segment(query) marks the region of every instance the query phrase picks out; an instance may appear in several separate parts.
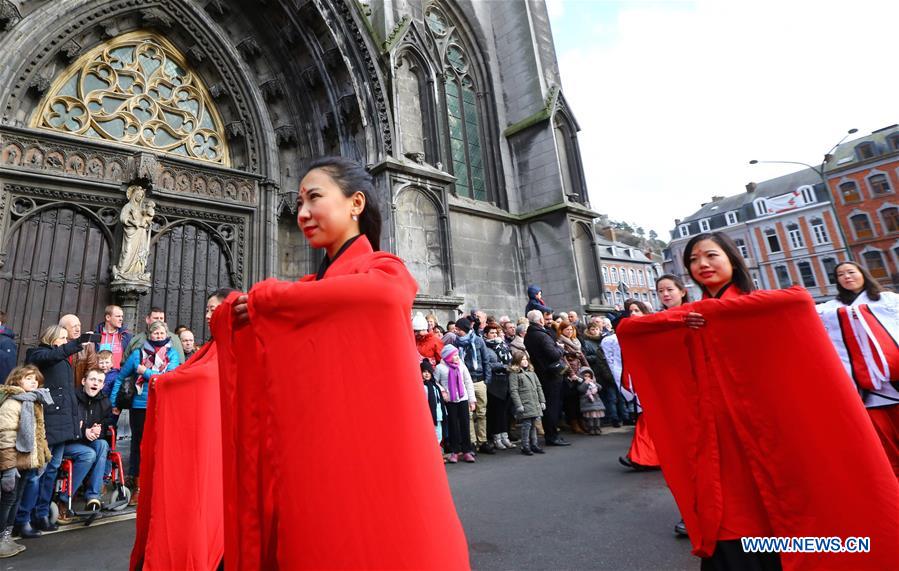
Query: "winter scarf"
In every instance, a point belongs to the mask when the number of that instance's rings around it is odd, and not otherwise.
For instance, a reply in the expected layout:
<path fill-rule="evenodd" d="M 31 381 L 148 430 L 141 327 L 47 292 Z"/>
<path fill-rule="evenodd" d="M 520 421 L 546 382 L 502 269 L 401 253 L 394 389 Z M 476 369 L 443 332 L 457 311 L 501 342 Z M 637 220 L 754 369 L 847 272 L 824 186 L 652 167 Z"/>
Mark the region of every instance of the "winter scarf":
<path fill-rule="evenodd" d="M 35 441 L 35 422 L 34 403 L 37 402 L 44 405 L 54 404 L 48 388 L 39 388 L 32 391 L 13 395 L 10 398 L 22 403 L 18 428 L 16 436 L 16 451 L 23 453 L 30 454 L 33 449 Z"/>
<path fill-rule="evenodd" d="M 462 352 L 463 360 L 470 354 L 472 366 L 469 368 L 474 372 L 480 372 L 483 368 L 480 360 L 481 357 L 474 340 L 476 336 L 472 330 L 469 333 L 463 336 L 457 336 L 455 344 Z"/>
<path fill-rule="evenodd" d="M 458 363 L 453 362 L 445 358 L 444 363 L 448 368 L 448 387 L 451 402 L 457 402 L 461 397 L 465 390 L 463 385 L 462 376 Z"/>
<path fill-rule="evenodd" d="M 582 350 L 580 341 L 576 338 L 572 339 L 566 337 L 562 335 L 559 335 L 558 340 L 565 346 L 566 352 L 581 352 Z"/>
<path fill-rule="evenodd" d="M 432 379 L 423 383 L 427 388 L 428 401 L 433 423 L 436 427 L 438 420 L 438 415 L 437 413 L 438 407 L 444 407 L 440 393 L 440 389 L 436 382 Z"/>
<path fill-rule="evenodd" d="M 160 341 L 153 341 L 148 339 L 145 343 L 142 349 L 142 364 L 149 369 L 159 371 L 164 371 L 168 364 L 168 356 L 167 352 L 169 347 L 171 347 L 171 340 L 168 338 Z"/>
<path fill-rule="evenodd" d="M 508 345 L 500 338 L 495 338 L 497 339 L 485 340 L 485 342 L 489 349 L 493 350 L 502 364 L 507 365 L 511 363 L 512 355 Z"/>

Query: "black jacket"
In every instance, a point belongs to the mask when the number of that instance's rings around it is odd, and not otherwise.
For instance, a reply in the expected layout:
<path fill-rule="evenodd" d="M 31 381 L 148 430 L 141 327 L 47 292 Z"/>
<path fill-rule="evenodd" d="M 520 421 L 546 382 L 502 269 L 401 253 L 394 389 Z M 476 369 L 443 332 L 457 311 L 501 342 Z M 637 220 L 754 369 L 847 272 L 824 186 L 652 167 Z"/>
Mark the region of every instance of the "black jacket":
<path fill-rule="evenodd" d="M 509 371 L 508 367 L 511 363 L 512 358 L 511 351 L 505 341 L 498 339 L 492 343 L 489 341 L 485 341 L 489 355 L 489 359 L 488 366 L 491 370 L 491 382 L 487 387 L 489 393 L 498 398 L 504 400 L 509 397 Z"/>
<path fill-rule="evenodd" d="M 36 365 L 44 377 L 44 387 L 49 389 L 54 404 L 44 407 L 47 442 L 51 446 L 73 440 L 77 440 L 80 436 L 78 408 L 74 388 L 74 372 L 67 358 L 83 350 L 82 346 L 76 339 L 58 347 L 54 347 L 44 344 L 28 349 L 24 363 Z"/>
<path fill-rule="evenodd" d="M 17 346 L 15 342 L 15 335 L 13 331 L 6 326 L 0 326 L 0 383 L 4 383 L 9 374 L 16 365 L 17 359 Z"/>
<path fill-rule="evenodd" d="M 585 336 L 581 338 L 582 348 L 589 366 L 594 370 L 596 381 L 604 388 L 609 386 L 614 383 L 614 378 L 612 374 L 600 345 L 602 337 L 595 340 Z"/>
<path fill-rule="evenodd" d="M 531 323 L 527 331 L 524 339 L 524 343 L 538 376 L 543 377 L 547 373 L 550 366 L 557 362 L 563 357 L 564 353 L 563 349 L 557 345 L 547 330 L 543 327 L 537 324 Z"/>
<path fill-rule="evenodd" d="M 94 397 L 90 397 L 82 390 L 76 392 L 77 405 L 79 417 L 80 425 L 81 440 L 86 441 L 85 431 L 95 424 L 101 424 L 101 437 L 106 435 L 107 430 L 113 421 L 112 406 L 107 396 L 100 392 Z"/>

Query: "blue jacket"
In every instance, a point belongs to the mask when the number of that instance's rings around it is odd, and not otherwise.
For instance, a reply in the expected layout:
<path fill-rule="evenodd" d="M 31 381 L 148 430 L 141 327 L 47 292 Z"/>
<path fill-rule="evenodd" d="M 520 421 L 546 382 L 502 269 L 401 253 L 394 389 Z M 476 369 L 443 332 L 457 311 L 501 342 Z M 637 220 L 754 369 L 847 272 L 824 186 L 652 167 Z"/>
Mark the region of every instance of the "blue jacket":
<path fill-rule="evenodd" d="M 164 371 L 160 371 L 148 369 L 144 372 L 143 376 L 145 383 L 141 394 L 136 394 L 130 408 L 142 409 L 146 409 L 149 390 L 149 381 L 153 376 L 162 374 L 171 371 L 178 367 L 181 363 L 180 357 L 177 351 L 173 346 L 169 345 L 167 351 L 168 365 Z M 137 369 L 141 362 L 141 347 L 133 351 L 128 357 L 121 369 L 115 381 L 110 397 L 110 401 L 114 406 L 123 379 L 137 375 Z"/>
<path fill-rule="evenodd" d="M 17 346 L 15 342 L 15 335 L 12 329 L 4 325 L 0 325 L 0 383 L 4 383 L 9 374 L 16 365 L 17 359 Z"/>
<path fill-rule="evenodd" d="M 542 290 L 538 285 L 530 285 L 527 290 L 529 299 L 525 309 L 525 317 L 528 312 L 534 309 L 538 309 L 543 313 L 552 312 L 551 308 L 547 307 L 544 303 L 537 299 L 537 296 Z"/>

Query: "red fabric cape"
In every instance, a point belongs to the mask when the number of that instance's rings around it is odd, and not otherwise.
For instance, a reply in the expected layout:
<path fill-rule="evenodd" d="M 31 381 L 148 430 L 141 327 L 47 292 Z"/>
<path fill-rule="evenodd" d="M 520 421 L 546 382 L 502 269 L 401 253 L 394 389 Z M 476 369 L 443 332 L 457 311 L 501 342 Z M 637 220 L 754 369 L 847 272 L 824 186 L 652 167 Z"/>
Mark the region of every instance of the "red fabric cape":
<path fill-rule="evenodd" d="M 136 539 L 131 556 L 130 569 L 158 569 L 211 570 L 216 568 L 224 553 L 224 537 L 222 471 L 221 421 L 220 414 L 217 349 L 214 342 L 209 342 L 181 367 L 157 377 L 155 387 L 150 390 L 141 449 L 140 501 L 138 506 Z"/>
<path fill-rule="evenodd" d="M 320 282 L 308 276 L 297 282 L 267 280 L 254 286 L 249 295 L 250 325 L 236 329 L 231 324 L 233 295 L 216 312 L 211 323 L 219 348 L 225 445 L 226 567 L 230 569 L 369 568 L 467 569 L 469 564 L 466 540 L 454 506 L 417 367 L 419 360 L 409 320 L 417 285 L 400 259 L 387 253 L 373 252 L 365 237 L 360 237 L 333 263 Z"/>
<path fill-rule="evenodd" d="M 764 292 L 727 299 L 705 300 L 639 319 L 624 320 L 618 332 L 623 358 L 635 382 L 664 474 L 686 524 L 696 556 L 710 556 L 718 540 L 750 535 L 802 537 L 871 537 L 870 554 L 782 554 L 783 569 L 890 569 L 899 561 L 899 486 L 867 415 L 815 311 L 813 300 L 803 288 Z M 686 328 L 682 319 L 689 310 L 703 314 L 708 324 L 697 331 Z M 661 360 L 646 355 L 665 355 Z"/>

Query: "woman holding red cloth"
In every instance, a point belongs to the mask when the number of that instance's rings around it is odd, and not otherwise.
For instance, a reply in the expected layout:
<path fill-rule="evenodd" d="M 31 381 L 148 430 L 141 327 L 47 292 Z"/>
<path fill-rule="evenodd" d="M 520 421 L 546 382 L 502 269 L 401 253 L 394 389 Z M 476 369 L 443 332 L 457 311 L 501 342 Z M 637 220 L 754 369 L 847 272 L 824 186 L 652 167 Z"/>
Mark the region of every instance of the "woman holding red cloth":
<path fill-rule="evenodd" d="M 318 272 L 293 283 L 271 279 L 256 284 L 247 295 L 232 295 L 214 315 L 212 325 L 220 349 L 225 459 L 226 569 L 350 568 L 355 569 L 467 569 L 469 564 L 466 540 L 453 503 L 428 407 L 422 401 L 417 351 L 409 320 L 417 286 L 401 259 L 379 250 L 381 222 L 371 177 L 360 165 L 340 157 L 315 160 L 301 181 L 297 222 L 311 246 L 327 252 Z M 366 421 L 349 431 L 350 419 Z M 351 334 L 344 325 L 358 322 Z"/>
<path fill-rule="evenodd" d="M 703 558 L 702 570 L 756 569 L 763 570 L 782 569 L 779 555 L 775 553 L 744 553 L 740 541 L 740 537 L 773 535 L 765 514 L 762 498 L 753 480 L 748 460 L 741 450 L 741 445 L 731 418 L 722 412 L 714 418 L 721 455 L 721 482 L 724 507 L 717 546 L 711 557 Z M 704 299 L 725 299 L 748 294 L 755 290 L 751 276 L 736 245 L 727 235 L 717 232 L 710 234 L 700 234 L 691 239 L 685 248 L 684 264 L 692 279 L 700 286 Z M 706 325 L 702 313 L 689 312 L 684 319 L 689 328 L 698 328 Z"/>
<path fill-rule="evenodd" d="M 844 262 L 835 267 L 833 277 L 839 293 L 835 299 L 817 306 L 818 311 L 848 374 L 855 382 L 861 398 L 890 461 L 895 474 L 899 479 L 899 391 L 896 387 L 899 376 L 899 295 L 884 290 L 866 270 L 854 262 Z"/>

